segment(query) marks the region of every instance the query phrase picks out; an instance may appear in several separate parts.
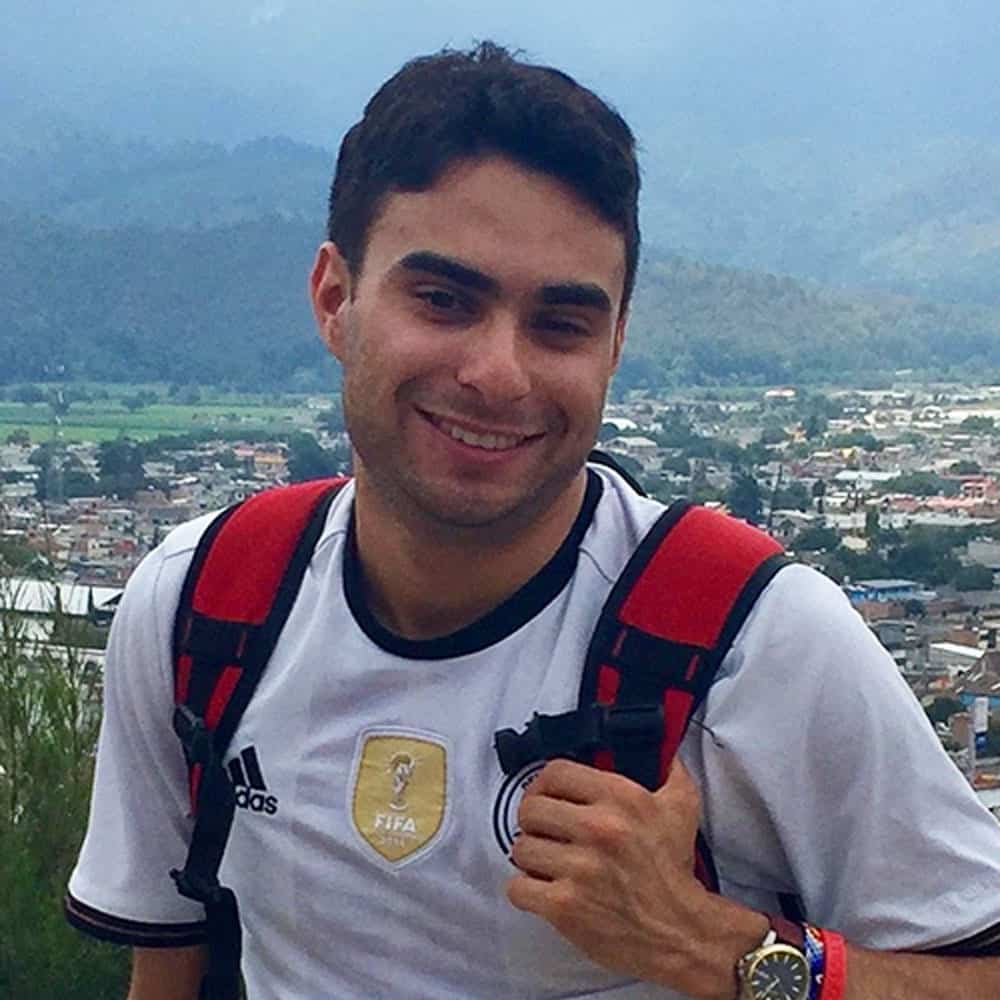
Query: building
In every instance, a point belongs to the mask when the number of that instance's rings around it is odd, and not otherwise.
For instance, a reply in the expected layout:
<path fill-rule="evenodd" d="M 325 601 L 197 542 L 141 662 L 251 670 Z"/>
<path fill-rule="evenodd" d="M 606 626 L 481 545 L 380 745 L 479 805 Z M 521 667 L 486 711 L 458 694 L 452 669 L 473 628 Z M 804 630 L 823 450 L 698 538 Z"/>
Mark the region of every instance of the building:
<path fill-rule="evenodd" d="M 0 617 L 11 616 L 19 623 L 22 637 L 37 650 L 45 650 L 57 656 L 65 655 L 67 647 L 79 648 L 87 664 L 102 665 L 104 658 L 103 646 L 94 641 L 110 624 L 122 594 L 121 588 L 59 583 L 20 577 L 0 577 Z"/>
<path fill-rule="evenodd" d="M 931 642 L 928 647 L 928 665 L 932 673 L 946 673 L 952 678 L 971 671 L 983 656 L 983 650 L 978 646 L 968 645 L 952 642 Z"/>
<path fill-rule="evenodd" d="M 844 585 L 843 589 L 853 603 L 862 601 L 903 602 L 910 600 L 926 600 L 934 596 L 925 590 L 919 582 L 905 579 L 870 579 Z"/>

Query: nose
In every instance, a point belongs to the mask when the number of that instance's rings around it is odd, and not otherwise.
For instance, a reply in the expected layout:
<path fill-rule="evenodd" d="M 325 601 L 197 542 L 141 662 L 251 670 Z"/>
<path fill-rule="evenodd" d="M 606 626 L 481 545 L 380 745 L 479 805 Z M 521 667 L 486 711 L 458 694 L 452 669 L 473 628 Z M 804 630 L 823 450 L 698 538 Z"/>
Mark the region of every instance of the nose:
<path fill-rule="evenodd" d="M 469 337 L 459 361 L 456 378 L 461 385 L 476 390 L 485 402 L 491 404 L 508 403 L 522 398 L 528 394 L 531 384 L 527 366 L 527 345 L 520 334 L 517 324 L 513 319 L 500 319 L 479 328 Z"/>

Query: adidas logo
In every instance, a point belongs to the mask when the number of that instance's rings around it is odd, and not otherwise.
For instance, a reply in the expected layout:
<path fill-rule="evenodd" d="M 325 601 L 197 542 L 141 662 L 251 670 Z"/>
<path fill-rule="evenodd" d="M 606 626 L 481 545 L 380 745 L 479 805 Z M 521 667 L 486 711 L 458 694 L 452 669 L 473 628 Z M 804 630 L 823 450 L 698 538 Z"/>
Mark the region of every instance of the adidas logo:
<path fill-rule="evenodd" d="M 257 813 L 276 814 L 278 806 L 277 796 L 267 794 L 267 789 L 254 746 L 246 748 L 226 766 L 235 792 L 235 800 L 237 807 Z"/>

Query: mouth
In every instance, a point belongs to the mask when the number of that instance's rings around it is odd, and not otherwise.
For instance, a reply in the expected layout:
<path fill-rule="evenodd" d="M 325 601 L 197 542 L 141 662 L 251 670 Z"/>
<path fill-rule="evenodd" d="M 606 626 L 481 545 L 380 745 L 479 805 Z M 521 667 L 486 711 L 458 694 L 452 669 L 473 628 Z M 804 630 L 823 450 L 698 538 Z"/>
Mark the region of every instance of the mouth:
<path fill-rule="evenodd" d="M 512 433 L 508 431 L 473 430 L 468 427 L 438 415 L 420 410 L 421 415 L 440 431 L 454 440 L 468 446 L 491 452 L 510 451 L 522 446 L 525 442 L 539 438 L 541 434 Z"/>

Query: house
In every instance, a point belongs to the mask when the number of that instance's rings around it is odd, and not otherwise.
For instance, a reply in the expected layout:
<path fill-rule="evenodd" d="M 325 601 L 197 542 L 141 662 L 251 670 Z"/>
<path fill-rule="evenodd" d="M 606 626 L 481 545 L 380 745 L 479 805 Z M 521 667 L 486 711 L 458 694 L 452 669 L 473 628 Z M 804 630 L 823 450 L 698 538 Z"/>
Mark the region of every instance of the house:
<path fill-rule="evenodd" d="M 982 653 L 978 660 L 965 675 L 955 690 L 956 696 L 967 706 L 971 708 L 978 697 L 987 697 L 990 712 L 1000 712 L 1000 650 L 989 649 Z"/>

